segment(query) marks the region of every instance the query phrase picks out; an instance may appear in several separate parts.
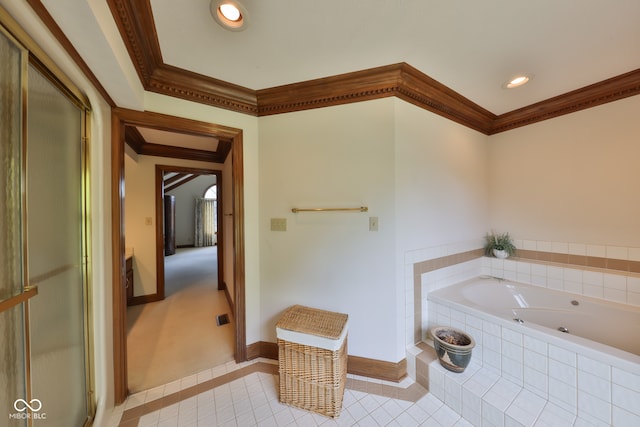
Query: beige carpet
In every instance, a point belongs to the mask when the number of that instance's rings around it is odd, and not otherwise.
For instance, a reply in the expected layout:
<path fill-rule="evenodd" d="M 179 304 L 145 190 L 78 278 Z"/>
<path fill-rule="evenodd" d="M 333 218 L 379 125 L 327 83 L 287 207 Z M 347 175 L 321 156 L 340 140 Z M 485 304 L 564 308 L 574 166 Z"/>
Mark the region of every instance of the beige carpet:
<path fill-rule="evenodd" d="M 234 346 L 234 333 L 233 318 L 223 291 L 217 291 L 217 247 L 178 249 L 175 255 L 165 257 L 165 300 L 148 304 L 129 307 L 127 311 L 128 335 L 127 340 L 129 392 L 133 393 L 155 387 L 202 371 L 233 360 Z M 228 313 L 230 323 L 222 326 L 217 326 L 216 317 Z"/>

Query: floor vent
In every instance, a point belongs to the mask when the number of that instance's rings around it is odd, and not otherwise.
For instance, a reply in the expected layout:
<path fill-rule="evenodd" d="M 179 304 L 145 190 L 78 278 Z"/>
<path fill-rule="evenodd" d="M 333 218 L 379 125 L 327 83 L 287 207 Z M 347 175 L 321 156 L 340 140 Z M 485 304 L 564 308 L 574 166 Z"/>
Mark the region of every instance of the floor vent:
<path fill-rule="evenodd" d="M 216 317 L 217 325 L 220 326 L 227 324 L 231 323 L 230 322 L 228 314 L 221 314 L 223 315 L 219 315 Z"/>

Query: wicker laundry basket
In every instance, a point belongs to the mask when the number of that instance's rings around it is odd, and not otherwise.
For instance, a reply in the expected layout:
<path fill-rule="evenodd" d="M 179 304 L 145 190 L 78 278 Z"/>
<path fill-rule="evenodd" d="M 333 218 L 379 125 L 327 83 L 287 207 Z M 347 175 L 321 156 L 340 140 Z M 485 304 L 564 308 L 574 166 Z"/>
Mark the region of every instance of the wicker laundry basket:
<path fill-rule="evenodd" d="M 296 305 L 289 308 L 278 321 L 276 326 L 279 355 L 279 396 L 280 402 L 334 418 L 339 416 L 342 406 L 347 370 L 347 329 L 348 315 Z"/>

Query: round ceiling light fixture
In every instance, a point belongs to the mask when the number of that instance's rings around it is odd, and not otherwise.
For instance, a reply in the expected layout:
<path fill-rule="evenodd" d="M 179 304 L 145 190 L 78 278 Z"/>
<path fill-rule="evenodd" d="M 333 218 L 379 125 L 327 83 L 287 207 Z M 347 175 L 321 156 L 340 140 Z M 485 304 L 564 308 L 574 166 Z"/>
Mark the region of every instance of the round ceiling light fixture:
<path fill-rule="evenodd" d="M 534 76 L 532 74 L 525 73 L 519 74 L 514 76 L 502 84 L 503 89 L 511 89 L 520 87 L 532 80 Z"/>
<path fill-rule="evenodd" d="M 241 3 L 236 0 L 212 0 L 210 3 L 210 12 L 217 23 L 227 30 L 236 31 L 242 31 L 247 27 L 248 21 L 248 15 L 245 7 Z"/>

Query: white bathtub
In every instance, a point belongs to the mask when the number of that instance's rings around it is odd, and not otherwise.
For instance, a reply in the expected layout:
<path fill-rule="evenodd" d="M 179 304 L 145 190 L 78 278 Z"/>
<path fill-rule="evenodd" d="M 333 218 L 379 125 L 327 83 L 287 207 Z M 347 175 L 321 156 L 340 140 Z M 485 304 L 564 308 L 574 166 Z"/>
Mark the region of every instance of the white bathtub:
<path fill-rule="evenodd" d="M 596 424 L 640 426 L 640 308 L 490 277 L 480 277 L 427 293 L 428 323 L 423 318 L 423 326 L 452 326 L 466 331 L 476 340 L 477 346 L 472 357 L 481 368 L 487 368 L 514 384 L 556 405 L 581 419 L 594 420 Z M 557 331 L 560 327 L 568 329 L 568 333 Z M 446 403 L 449 395 L 443 394 Z"/>
<path fill-rule="evenodd" d="M 428 300 L 455 307 L 480 316 L 489 315 L 529 328 L 537 335 L 541 333 L 550 335 L 550 342 L 557 344 L 563 340 L 591 350 L 615 357 L 636 366 L 640 366 L 640 307 L 632 306 L 505 280 L 486 275 L 428 293 Z M 560 332 L 559 328 L 564 328 L 569 332 Z"/>

